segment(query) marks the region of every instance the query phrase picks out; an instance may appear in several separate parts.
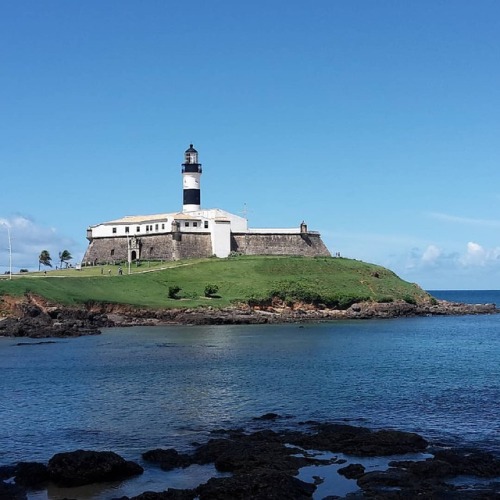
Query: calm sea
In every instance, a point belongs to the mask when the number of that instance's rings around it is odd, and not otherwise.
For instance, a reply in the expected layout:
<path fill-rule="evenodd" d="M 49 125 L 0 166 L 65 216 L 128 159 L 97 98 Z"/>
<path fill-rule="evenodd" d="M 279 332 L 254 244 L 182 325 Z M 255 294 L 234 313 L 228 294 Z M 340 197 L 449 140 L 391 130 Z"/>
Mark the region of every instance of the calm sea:
<path fill-rule="evenodd" d="M 190 450 L 190 443 L 206 439 L 213 428 L 249 426 L 252 418 L 271 411 L 287 417 L 282 425 L 292 426 L 302 419 L 342 421 L 373 427 L 389 427 L 418 432 L 429 438 L 452 444 L 473 444 L 500 453 L 500 315 L 487 315 L 337 322 L 299 325 L 119 328 L 105 330 L 102 335 L 68 339 L 54 339 L 54 343 L 40 343 L 36 340 L 0 338 L 0 466 L 23 460 L 46 461 L 56 452 L 80 449 L 109 449 L 137 462 L 145 449 L 173 446 L 180 450 Z M 432 292 L 438 298 L 475 303 L 492 302 L 500 304 L 500 291 Z M 106 498 L 154 487 L 157 472 L 148 471 L 136 488 L 76 494 L 77 498 Z M 187 487 L 194 476 L 200 480 L 214 472 L 212 468 L 192 468 L 188 479 L 176 473 L 168 487 Z M 62 498 L 59 490 L 39 493 L 31 498 Z"/>

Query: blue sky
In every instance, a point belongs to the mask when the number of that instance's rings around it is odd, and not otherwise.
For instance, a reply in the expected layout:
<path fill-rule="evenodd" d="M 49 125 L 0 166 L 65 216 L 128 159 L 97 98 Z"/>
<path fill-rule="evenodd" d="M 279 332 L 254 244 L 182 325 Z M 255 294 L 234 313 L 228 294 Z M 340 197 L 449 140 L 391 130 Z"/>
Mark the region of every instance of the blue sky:
<path fill-rule="evenodd" d="M 48 249 L 53 257 L 66 248 L 79 260 L 86 249 L 86 226 L 124 216 L 177 211 L 182 205 L 181 165 L 184 150 L 193 142 L 203 164 L 202 205 L 241 214 L 247 208 L 250 227 L 292 227 L 305 220 L 311 229 L 319 230 L 331 252 L 389 267 L 403 278 L 429 289 L 498 289 L 500 281 L 500 3 L 495 0 L 466 1 L 456 0 L 319 0 L 213 1 L 118 0 L 74 2 L 28 0 L 0 5 L 0 220 L 11 227 L 14 268 L 37 268 L 40 250 Z M 0 223 L 0 271 L 8 266 L 7 229 Z"/>

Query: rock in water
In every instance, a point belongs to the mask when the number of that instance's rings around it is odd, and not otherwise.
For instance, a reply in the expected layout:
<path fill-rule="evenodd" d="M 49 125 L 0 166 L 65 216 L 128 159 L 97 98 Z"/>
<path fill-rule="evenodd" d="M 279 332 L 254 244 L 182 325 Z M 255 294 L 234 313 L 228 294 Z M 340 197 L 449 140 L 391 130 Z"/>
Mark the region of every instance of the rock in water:
<path fill-rule="evenodd" d="M 48 464 L 48 471 L 51 479 L 59 485 L 68 486 L 77 486 L 99 482 L 106 482 L 126 479 L 132 476 L 142 474 L 144 469 L 134 462 L 127 461 L 113 452 L 104 452 L 81 450 L 76 451 L 56 454 L 50 460 Z"/>

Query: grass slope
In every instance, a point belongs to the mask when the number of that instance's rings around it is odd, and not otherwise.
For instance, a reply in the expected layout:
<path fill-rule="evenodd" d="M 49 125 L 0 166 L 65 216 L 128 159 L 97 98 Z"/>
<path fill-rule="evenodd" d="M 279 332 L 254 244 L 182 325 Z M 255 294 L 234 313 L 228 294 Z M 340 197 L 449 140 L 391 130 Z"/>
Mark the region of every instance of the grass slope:
<path fill-rule="evenodd" d="M 86 276 L 84 272 L 60 271 L 59 275 L 15 276 L 13 280 L 0 279 L 0 294 L 19 295 L 29 292 L 42 296 L 51 301 L 67 305 L 74 305 L 90 302 L 116 303 L 157 308 L 207 306 L 223 307 L 236 302 L 249 301 L 256 303 L 269 301 L 273 295 L 288 301 L 320 302 L 332 306 L 346 307 L 356 300 L 371 300 L 381 302 L 403 299 L 412 302 L 428 296 L 418 285 L 403 281 L 391 271 L 380 266 L 342 258 L 270 257 L 252 256 L 243 256 L 226 259 L 208 259 L 178 262 L 170 268 L 141 273 L 119 275 L 95 274 Z M 209 299 L 203 296 L 206 284 L 214 284 L 219 287 L 218 298 Z M 175 285 L 181 286 L 180 300 L 168 299 L 168 288 Z"/>

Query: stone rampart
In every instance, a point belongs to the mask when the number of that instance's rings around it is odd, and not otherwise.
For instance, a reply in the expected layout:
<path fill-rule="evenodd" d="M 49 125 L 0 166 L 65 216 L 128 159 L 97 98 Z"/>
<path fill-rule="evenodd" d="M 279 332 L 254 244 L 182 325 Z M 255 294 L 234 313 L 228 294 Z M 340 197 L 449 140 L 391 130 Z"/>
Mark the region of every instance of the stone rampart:
<path fill-rule="evenodd" d="M 146 260 L 174 260 L 209 257 L 212 255 L 211 237 L 209 233 L 176 233 L 176 239 L 172 233 L 157 235 L 144 235 L 137 238 L 138 244 L 135 253 L 135 259 Z M 82 261 L 84 265 L 108 263 L 128 260 L 128 254 L 127 249 L 128 241 L 126 237 L 106 237 L 92 239 Z"/>
<path fill-rule="evenodd" d="M 250 233 L 233 233 L 232 238 L 231 247 L 232 251 L 239 252 L 246 255 L 288 255 L 317 256 L 329 256 L 331 255 L 327 248 L 324 244 L 319 233 L 282 234 Z"/>
<path fill-rule="evenodd" d="M 258 233 L 232 233 L 231 238 L 231 251 L 238 252 L 247 255 L 288 255 L 317 256 L 330 256 L 330 253 L 322 241 L 319 233 L 300 233 L 280 234 Z M 177 232 L 158 235 L 143 235 L 136 238 L 136 245 L 133 249 L 133 259 L 148 260 L 175 260 L 210 257 L 213 253 L 210 233 L 188 233 Z M 86 265 L 119 262 L 128 260 L 128 254 L 127 249 L 128 241 L 126 237 L 105 237 L 94 239 L 90 242 L 82 262 Z"/>

